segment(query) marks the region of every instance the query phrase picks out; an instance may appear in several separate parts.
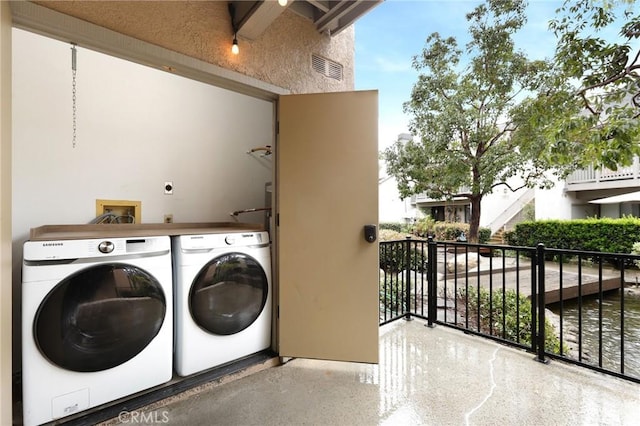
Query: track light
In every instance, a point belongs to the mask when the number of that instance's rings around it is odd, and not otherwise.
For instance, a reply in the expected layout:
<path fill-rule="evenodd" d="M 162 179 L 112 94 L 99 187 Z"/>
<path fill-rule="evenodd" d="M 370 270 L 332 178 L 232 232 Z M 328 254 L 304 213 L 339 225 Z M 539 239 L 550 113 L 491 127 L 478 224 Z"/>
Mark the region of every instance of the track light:
<path fill-rule="evenodd" d="M 239 53 L 239 48 L 237 39 L 235 35 L 234 35 L 231 51 L 234 55 L 238 55 Z"/>

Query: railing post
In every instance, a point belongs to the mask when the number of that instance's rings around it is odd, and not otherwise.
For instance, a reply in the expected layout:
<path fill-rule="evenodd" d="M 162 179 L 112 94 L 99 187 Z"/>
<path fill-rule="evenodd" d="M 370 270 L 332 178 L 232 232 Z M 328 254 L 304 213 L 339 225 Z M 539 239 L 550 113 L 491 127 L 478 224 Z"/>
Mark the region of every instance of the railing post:
<path fill-rule="evenodd" d="M 406 247 L 406 256 L 405 279 L 405 320 L 410 322 L 413 318 L 411 316 L 411 281 L 410 277 L 411 273 L 411 237 L 410 235 L 406 237 L 405 245 Z"/>
<path fill-rule="evenodd" d="M 546 337 L 545 328 L 545 308 L 546 310 L 545 297 L 545 248 L 544 244 L 540 243 L 537 245 L 537 249 L 538 289 L 538 314 L 537 347 L 537 355 L 536 360 L 540 362 L 546 363 L 545 356 L 545 343 Z"/>
<path fill-rule="evenodd" d="M 436 292 L 437 268 L 437 245 L 434 241 L 432 236 L 428 236 L 428 252 L 427 285 L 428 289 L 427 300 L 427 305 L 428 309 L 427 316 L 428 321 L 427 326 L 433 328 L 437 319 L 437 296 Z"/>

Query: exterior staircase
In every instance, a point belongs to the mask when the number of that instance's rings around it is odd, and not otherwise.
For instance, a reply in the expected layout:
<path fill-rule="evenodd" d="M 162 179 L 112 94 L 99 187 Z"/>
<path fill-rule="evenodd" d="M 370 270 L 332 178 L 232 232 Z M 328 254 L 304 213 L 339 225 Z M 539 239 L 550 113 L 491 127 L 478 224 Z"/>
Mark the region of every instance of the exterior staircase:
<path fill-rule="evenodd" d="M 504 239 L 504 235 L 505 229 L 501 228 L 494 233 L 493 233 L 489 239 L 488 244 L 492 244 L 501 245 L 505 244 L 506 242 Z"/>

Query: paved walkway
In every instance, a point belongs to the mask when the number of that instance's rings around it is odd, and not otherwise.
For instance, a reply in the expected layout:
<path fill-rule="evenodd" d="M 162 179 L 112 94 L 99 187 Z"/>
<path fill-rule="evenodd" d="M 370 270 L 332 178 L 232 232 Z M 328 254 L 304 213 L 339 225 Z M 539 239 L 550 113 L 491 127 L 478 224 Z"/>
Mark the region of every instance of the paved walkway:
<path fill-rule="evenodd" d="M 546 365 L 535 361 L 532 354 L 497 344 L 487 339 L 467 335 L 445 327 L 427 328 L 421 320 L 407 322 L 400 320 L 380 328 L 380 365 L 372 365 L 295 359 L 284 365 L 267 369 L 222 385 L 207 385 L 113 420 L 107 424 L 131 424 L 134 415 L 138 424 L 201 425 L 524 425 L 637 425 L 640 421 L 640 385 L 557 361 Z"/>
<path fill-rule="evenodd" d="M 634 282 L 638 282 L 640 272 L 636 269 L 626 268 L 624 274 L 608 265 L 603 265 L 602 272 L 596 267 L 584 263 L 580 269 L 576 263 L 566 263 L 561 265 L 556 262 L 547 261 L 545 265 L 545 290 L 547 303 L 554 303 L 560 301 L 560 289 L 562 285 L 562 298 L 566 300 L 578 297 L 579 291 L 583 296 L 600 293 L 600 278 L 602 278 L 602 291 L 614 290 L 620 288 L 624 277 L 625 285 L 635 287 Z M 448 288 L 454 288 L 454 282 L 458 283 L 458 288 L 468 281 L 470 286 L 477 286 L 479 281 L 481 286 L 487 287 L 491 284 L 496 289 L 517 289 L 522 294 L 531 296 L 531 279 L 532 271 L 530 259 L 522 259 L 495 257 L 491 258 L 480 256 L 480 261 L 478 267 L 469 268 L 468 273 L 462 272 L 446 272 L 446 262 L 452 262 L 456 255 L 449 253 L 445 257 L 442 251 L 439 255 L 438 266 L 439 288 L 443 287 L 446 282 Z M 464 271 L 465 255 L 460 255 L 463 263 L 456 271 Z M 470 253 L 469 259 L 474 259 Z"/>

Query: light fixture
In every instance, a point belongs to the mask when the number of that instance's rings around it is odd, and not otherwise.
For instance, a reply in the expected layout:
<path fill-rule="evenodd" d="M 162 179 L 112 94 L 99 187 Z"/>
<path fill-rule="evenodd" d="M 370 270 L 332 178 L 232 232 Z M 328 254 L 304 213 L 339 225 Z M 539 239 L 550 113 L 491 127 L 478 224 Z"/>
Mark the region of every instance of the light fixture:
<path fill-rule="evenodd" d="M 237 26 L 235 20 L 235 8 L 233 3 L 229 3 L 228 5 L 229 13 L 231 18 L 231 22 L 233 34 L 233 40 L 231 50 L 232 54 L 237 55 L 238 55 L 239 52 L 239 48 L 237 38 Z"/>
<path fill-rule="evenodd" d="M 278 4 L 283 7 L 285 7 L 287 5 L 288 1 L 286 0 L 278 0 Z"/>
<path fill-rule="evenodd" d="M 237 39 L 235 35 L 234 35 L 231 51 L 234 55 L 238 55 L 239 53 L 239 48 Z"/>

